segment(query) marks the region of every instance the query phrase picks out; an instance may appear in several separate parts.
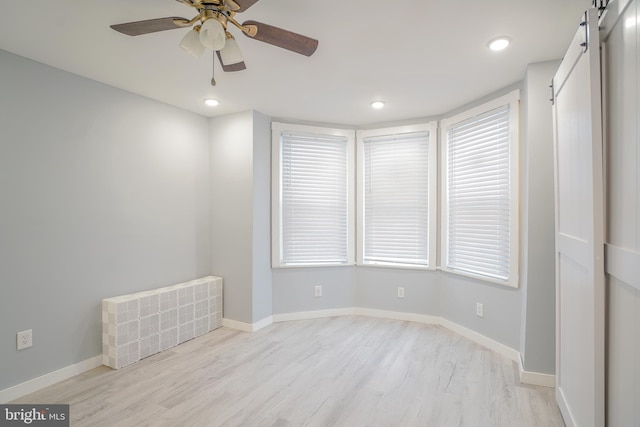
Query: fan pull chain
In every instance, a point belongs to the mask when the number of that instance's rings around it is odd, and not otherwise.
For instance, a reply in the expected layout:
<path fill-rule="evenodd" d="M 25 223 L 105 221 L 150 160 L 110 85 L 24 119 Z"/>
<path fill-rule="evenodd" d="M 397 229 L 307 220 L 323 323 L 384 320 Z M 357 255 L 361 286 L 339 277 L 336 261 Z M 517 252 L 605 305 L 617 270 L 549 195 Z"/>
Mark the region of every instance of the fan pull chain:
<path fill-rule="evenodd" d="M 215 51 L 213 51 L 212 56 L 212 72 L 211 85 L 215 87 L 216 83 L 214 76 L 215 70 L 215 58 L 216 54 Z"/>

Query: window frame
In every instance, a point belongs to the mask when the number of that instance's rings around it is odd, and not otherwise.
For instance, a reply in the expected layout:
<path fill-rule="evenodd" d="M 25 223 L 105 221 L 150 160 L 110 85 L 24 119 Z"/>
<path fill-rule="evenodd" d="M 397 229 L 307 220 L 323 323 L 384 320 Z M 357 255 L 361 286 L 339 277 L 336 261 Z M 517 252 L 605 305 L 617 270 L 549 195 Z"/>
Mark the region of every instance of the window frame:
<path fill-rule="evenodd" d="M 441 271 L 482 280 L 488 282 L 515 288 L 519 287 L 519 168 L 519 127 L 520 105 L 520 91 L 516 90 L 455 115 L 441 120 L 440 124 L 441 160 L 440 176 L 441 180 L 441 201 L 440 266 Z M 449 245 L 448 238 L 449 220 L 448 171 L 448 130 L 455 125 L 501 107 L 509 104 L 509 149 L 510 155 L 509 162 L 510 174 L 509 209 L 509 278 L 504 280 L 464 270 L 453 269 L 448 266 L 448 251 Z"/>
<path fill-rule="evenodd" d="M 272 268 L 326 267 L 355 266 L 355 175 L 354 171 L 355 155 L 355 130 L 313 126 L 276 122 L 272 122 L 272 205 L 272 239 Z M 282 136 L 282 132 L 296 132 L 321 135 L 342 136 L 347 138 L 347 151 L 346 156 L 347 172 L 347 240 L 346 244 L 347 254 L 347 261 L 343 263 L 317 262 L 288 264 L 284 263 L 282 257 L 283 253 L 282 212 Z"/>
<path fill-rule="evenodd" d="M 404 269 L 435 270 L 437 257 L 438 203 L 438 124 L 435 120 L 430 122 L 410 125 L 360 130 L 356 131 L 357 162 L 357 265 L 369 267 L 387 267 Z M 427 240 L 428 256 L 426 265 L 395 262 L 365 261 L 364 257 L 365 235 L 365 169 L 364 139 L 368 137 L 417 132 L 426 131 L 429 136 L 428 159 L 428 231 Z"/>

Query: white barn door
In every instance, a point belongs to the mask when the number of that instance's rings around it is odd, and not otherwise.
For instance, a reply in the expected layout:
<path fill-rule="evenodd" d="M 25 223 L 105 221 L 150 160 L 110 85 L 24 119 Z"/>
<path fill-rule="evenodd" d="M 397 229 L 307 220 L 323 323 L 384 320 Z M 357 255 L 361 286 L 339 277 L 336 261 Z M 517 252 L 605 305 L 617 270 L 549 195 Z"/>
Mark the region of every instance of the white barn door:
<path fill-rule="evenodd" d="M 556 397 L 567 426 L 604 426 L 605 406 L 605 307 L 603 177 L 600 61 L 597 9 L 591 9 L 585 13 L 584 23 L 580 27 L 553 80 L 554 98 L 554 124 L 556 225 Z"/>

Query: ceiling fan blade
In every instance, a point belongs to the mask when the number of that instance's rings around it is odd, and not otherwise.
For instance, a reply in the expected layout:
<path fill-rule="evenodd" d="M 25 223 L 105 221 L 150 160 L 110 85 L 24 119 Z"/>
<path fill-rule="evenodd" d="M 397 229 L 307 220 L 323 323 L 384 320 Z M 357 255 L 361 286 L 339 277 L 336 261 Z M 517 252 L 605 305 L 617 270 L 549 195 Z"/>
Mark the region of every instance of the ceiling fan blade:
<path fill-rule="evenodd" d="M 311 56 L 315 51 L 318 45 L 318 41 L 303 35 L 255 21 L 245 21 L 243 26 L 255 27 L 257 31 L 254 36 L 249 35 L 245 32 L 242 32 L 247 36 L 263 42 L 307 56 Z"/>
<path fill-rule="evenodd" d="M 236 64 L 225 65 L 222 60 L 220 53 L 220 51 L 216 51 L 217 56 L 220 63 L 223 69 L 223 71 L 228 72 L 232 72 L 244 70 L 246 69 L 246 66 L 244 62 L 234 63 Z"/>
<path fill-rule="evenodd" d="M 257 3 L 258 0 L 233 0 L 240 8 L 235 12 L 243 12 L 256 3 Z"/>
<path fill-rule="evenodd" d="M 184 28 L 185 24 L 189 22 L 189 19 L 178 17 L 165 17 L 167 18 L 162 18 L 140 21 L 111 25 L 110 27 L 116 31 L 131 36 L 136 36 L 156 32 L 180 28 Z M 184 25 L 180 25 L 181 22 Z"/>

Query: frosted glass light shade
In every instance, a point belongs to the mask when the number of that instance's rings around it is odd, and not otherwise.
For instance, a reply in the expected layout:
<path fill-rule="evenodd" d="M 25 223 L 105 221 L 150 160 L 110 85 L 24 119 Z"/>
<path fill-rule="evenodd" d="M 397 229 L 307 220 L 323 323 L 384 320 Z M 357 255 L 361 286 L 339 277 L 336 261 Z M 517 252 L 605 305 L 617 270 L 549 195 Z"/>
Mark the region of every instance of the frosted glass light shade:
<path fill-rule="evenodd" d="M 499 37 L 489 42 L 489 48 L 494 51 L 499 51 L 503 50 L 507 47 L 508 47 L 510 43 L 510 39 L 506 37 Z"/>
<path fill-rule="evenodd" d="M 231 36 L 231 37 L 226 39 L 225 47 L 220 51 L 221 60 L 224 65 L 231 65 L 239 63 L 245 61 L 239 47 L 235 39 Z"/>
<path fill-rule="evenodd" d="M 224 47 L 226 38 L 224 29 L 221 23 L 215 19 L 207 19 L 202 25 L 199 35 L 200 42 L 207 48 L 214 50 L 220 50 Z"/>
<path fill-rule="evenodd" d="M 184 36 L 179 45 L 183 49 L 194 57 L 199 58 L 203 53 L 205 49 L 204 45 L 200 42 L 199 33 L 195 30 L 191 30 Z"/>

